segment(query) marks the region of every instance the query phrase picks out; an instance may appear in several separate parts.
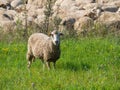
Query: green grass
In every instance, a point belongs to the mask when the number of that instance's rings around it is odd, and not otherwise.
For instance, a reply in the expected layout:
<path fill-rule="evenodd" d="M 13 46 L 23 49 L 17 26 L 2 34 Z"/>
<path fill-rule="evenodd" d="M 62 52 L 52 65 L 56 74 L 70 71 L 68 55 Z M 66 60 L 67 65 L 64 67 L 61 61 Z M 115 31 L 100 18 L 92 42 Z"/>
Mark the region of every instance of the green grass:
<path fill-rule="evenodd" d="M 19 42 L 9 44 L 0 42 L 0 90 L 120 90 L 120 42 L 119 38 L 88 38 L 74 39 L 70 38 L 72 39 L 66 39 L 62 40 L 61 45 L 61 57 L 57 62 L 57 66 L 56 70 L 51 69 L 49 72 L 47 69 L 43 72 L 41 61 L 37 59 L 32 65 L 29 71 L 27 68 L 27 62 L 26 57 L 27 45 L 24 41 L 23 43 Z"/>

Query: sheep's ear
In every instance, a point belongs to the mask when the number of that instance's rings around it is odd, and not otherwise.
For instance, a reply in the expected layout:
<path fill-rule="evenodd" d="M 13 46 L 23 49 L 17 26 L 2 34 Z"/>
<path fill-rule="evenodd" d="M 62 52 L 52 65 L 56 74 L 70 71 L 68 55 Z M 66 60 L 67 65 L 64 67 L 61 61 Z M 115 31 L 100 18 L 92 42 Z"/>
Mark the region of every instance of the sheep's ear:
<path fill-rule="evenodd" d="M 49 36 L 53 35 L 49 32 L 48 35 Z"/>
<path fill-rule="evenodd" d="M 60 32 L 60 36 L 63 36 L 65 34 L 61 33 Z"/>

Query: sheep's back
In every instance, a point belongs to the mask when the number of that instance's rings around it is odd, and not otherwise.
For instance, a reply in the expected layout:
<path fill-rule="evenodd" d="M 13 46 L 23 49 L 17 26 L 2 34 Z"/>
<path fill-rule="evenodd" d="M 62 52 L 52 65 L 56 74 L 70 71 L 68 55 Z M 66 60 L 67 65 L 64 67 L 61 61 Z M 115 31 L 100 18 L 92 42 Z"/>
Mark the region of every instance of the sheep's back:
<path fill-rule="evenodd" d="M 32 34 L 29 39 L 28 42 L 29 47 L 30 47 L 32 52 L 34 56 L 38 57 L 42 57 L 42 50 L 47 39 L 48 39 L 50 38 L 46 35 L 42 33 L 34 33 L 36 34 Z"/>

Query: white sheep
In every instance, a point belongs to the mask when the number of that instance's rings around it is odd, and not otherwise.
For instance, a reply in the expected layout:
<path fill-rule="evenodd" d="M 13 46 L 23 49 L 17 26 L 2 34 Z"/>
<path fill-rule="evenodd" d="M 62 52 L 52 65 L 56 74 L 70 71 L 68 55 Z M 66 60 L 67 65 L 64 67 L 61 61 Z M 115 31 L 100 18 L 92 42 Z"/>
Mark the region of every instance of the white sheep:
<path fill-rule="evenodd" d="M 33 34 L 29 37 L 28 44 L 27 58 L 28 62 L 28 68 L 30 68 L 31 64 L 35 59 L 36 58 L 42 59 L 41 60 L 43 63 L 43 70 L 45 65 L 49 68 L 47 69 L 50 69 L 50 62 L 53 62 L 54 69 L 55 67 L 56 61 L 59 59 L 60 55 L 60 35 L 64 35 L 56 30 L 55 29 L 52 33 L 51 31 L 50 37 L 42 33 L 37 33 Z"/>

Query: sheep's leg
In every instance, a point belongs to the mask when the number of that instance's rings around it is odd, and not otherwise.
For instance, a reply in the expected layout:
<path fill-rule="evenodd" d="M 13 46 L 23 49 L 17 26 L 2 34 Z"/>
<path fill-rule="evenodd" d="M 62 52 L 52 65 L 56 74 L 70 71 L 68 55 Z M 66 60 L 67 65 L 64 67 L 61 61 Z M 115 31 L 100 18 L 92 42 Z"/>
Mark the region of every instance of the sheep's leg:
<path fill-rule="evenodd" d="M 35 62 L 35 57 L 33 55 L 32 60 L 32 62 Z"/>
<path fill-rule="evenodd" d="M 46 62 L 46 64 L 49 71 L 50 69 L 50 62 Z"/>
<path fill-rule="evenodd" d="M 27 67 L 30 68 L 32 62 L 30 61 L 28 61 L 28 63 Z"/>
<path fill-rule="evenodd" d="M 30 68 L 31 64 L 33 59 L 35 59 L 35 57 L 29 54 L 27 54 L 27 57 L 28 63 L 27 67 Z"/>
<path fill-rule="evenodd" d="M 30 55 L 28 52 L 26 57 L 28 61 L 27 67 L 30 68 L 31 64 Z"/>
<path fill-rule="evenodd" d="M 45 63 L 43 63 L 43 72 L 45 69 Z"/>
<path fill-rule="evenodd" d="M 41 60 L 43 64 L 43 72 L 45 69 L 45 64 L 44 60 Z"/>
<path fill-rule="evenodd" d="M 55 70 L 56 66 L 56 62 L 53 62 L 53 67 Z"/>

